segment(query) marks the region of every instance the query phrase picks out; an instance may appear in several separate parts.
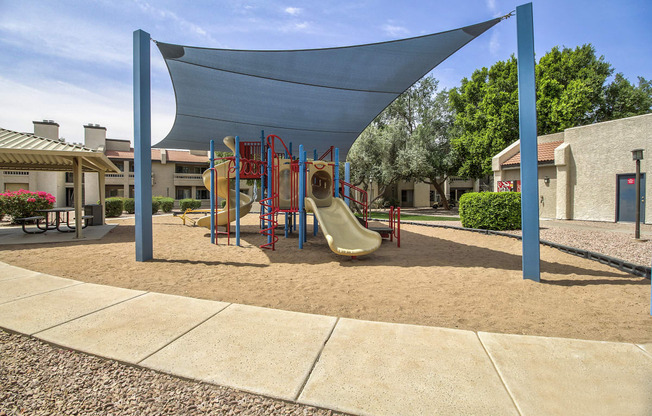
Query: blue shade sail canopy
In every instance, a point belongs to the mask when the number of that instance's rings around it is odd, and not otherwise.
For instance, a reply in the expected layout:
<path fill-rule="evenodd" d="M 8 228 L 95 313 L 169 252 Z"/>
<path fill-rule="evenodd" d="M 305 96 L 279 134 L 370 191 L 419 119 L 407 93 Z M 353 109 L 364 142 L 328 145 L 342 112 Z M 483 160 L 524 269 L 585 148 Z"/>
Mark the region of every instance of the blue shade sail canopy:
<path fill-rule="evenodd" d="M 409 87 L 463 46 L 499 22 L 501 17 L 481 23 L 440 33 L 401 40 L 356 46 L 322 49 L 274 51 L 255 51 L 200 48 L 156 42 L 169 70 L 176 96 L 176 117 L 171 132 L 154 147 L 208 150 L 211 138 L 220 143 L 224 136 L 237 135 L 243 140 L 259 140 L 261 129 L 267 134 L 276 134 L 286 141 L 304 145 L 308 149 L 317 149 L 320 154 L 332 146 L 338 147 L 344 156 L 358 136 L 375 117 Z"/>

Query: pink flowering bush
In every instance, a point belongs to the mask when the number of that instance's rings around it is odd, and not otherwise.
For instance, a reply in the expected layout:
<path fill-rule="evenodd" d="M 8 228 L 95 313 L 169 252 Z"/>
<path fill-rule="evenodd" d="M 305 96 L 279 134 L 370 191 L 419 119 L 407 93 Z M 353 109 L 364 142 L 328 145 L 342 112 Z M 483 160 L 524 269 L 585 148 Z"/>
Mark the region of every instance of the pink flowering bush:
<path fill-rule="evenodd" d="M 32 192 L 21 189 L 12 193 L 11 191 L 0 194 L 0 213 L 3 215 L 8 215 L 12 217 L 12 223 L 14 218 L 23 218 L 38 215 L 37 210 L 52 208 L 56 201 L 55 197 L 48 193 L 43 191 L 37 192 Z"/>

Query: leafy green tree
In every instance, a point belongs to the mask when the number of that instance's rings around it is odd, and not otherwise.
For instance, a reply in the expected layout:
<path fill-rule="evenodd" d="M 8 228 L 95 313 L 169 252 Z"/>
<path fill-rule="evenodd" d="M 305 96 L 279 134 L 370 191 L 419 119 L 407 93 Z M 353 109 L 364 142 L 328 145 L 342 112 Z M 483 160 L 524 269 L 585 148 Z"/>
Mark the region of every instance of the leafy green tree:
<path fill-rule="evenodd" d="M 542 57 L 536 67 L 537 109 L 538 135 L 560 132 L 571 127 L 651 112 L 652 90 L 650 82 L 639 77 L 639 85 L 634 87 L 621 74 L 617 74 L 612 83 L 606 84 L 613 71 L 611 65 L 601 56 L 597 58 L 594 47 L 589 44 L 574 49 L 556 47 Z M 506 61 L 499 61 L 490 68 L 482 68 L 473 72 L 471 79 L 463 78 L 461 86 L 450 91 L 450 103 L 455 113 L 452 147 L 459 160 L 459 176 L 477 178 L 492 174 L 491 158 L 519 138 L 518 127 L 517 59 L 513 56 Z"/>
<path fill-rule="evenodd" d="M 511 143 L 518 139 L 518 99 L 516 58 L 512 56 L 509 60 L 496 62 L 490 69 L 484 68 L 474 71 L 470 80 L 466 78 L 462 79 L 460 87 L 452 89 L 449 94 L 451 107 L 455 114 L 454 128 L 452 132 L 451 144 L 457 158 L 459 169 L 458 174 L 464 177 L 479 178 L 491 173 L 491 158 Z"/>
<path fill-rule="evenodd" d="M 449 139 L 454 117 L 448 102 L 448 92 L 444 90 L 437 93 L 435 84 L 427 104 L 422 113 L 420 122 L 414 130 L 405 146 L 399 153 L 397 163 L 401 179 L 418 181 L 433 185 L 441 200 L 445 209 L 449 209 L 447 197 L 444 191 L 444 184 L 450 175 L 456 172 L 458 168 L 456 164 L 457 159 L 452 153 Z"/>
<path fill-rule="evenodd" d="M 368 192 L 372 182 L 378 186 L 378 196 L 368 203 L 373 203 L 382 196 L 388 186 L 397 182 L 400 177 L 396 164 L 399 148 L 406 142 L 405 130 L 393 122 L 385 121 L 382 125 L 378 122 L 374 122 L 367 127 L 354 143 L 348 153 L 347 159 L 351 164 L 351 180 L 354 185 L 359 186 Z"/>
<path fill-rule="evenodd" d="M 638 77 L 638 85 L 634 86 L 624 77 L 622 73 L 618 73 L 610 84 L 606 88 L 604 94 L 604 100 L 603 104 L 597 113 L 597 122 L 606 121 L 648 113 L 652 107 L 652 81 L 648 81 L 641 77 Z"/>
<path fill-rule="evenodd" d="M 455 158 L 450 157 L 449 131 L 453 119 L 446 91 L 437 91 L 438 81 L 429 75 L 418 82 L 401 95 L 377 117 L 355 142 L 350 151 L 348 159 L 352 166 L 352 181 L 363 185 L 364 190 L 372 178 L 379 187 L 379 194 L 383 193 L 386 187 L 400 180 L 414 180 L 434 185 L 447 209 L 448 205 L 443 188 L 443 184 L 450 173 L 457 170 L 452 164 Z"/>

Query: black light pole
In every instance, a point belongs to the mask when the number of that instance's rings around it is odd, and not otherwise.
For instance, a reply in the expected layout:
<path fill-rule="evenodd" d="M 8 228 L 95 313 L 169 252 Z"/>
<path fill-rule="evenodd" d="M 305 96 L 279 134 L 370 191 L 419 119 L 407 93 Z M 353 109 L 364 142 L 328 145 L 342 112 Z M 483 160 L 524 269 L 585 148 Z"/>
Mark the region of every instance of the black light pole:
<path fill-rule="evenodd" d="M 634 149 L 632 151 L 633 159 L 636 163 L 636 168 L 635 185 L 636 189 L 635 210 L 635 239 L 640 239 L 640 201 L 641 197 L 640 170 L 640 162 L 643 158 L 643 149 Z"/>

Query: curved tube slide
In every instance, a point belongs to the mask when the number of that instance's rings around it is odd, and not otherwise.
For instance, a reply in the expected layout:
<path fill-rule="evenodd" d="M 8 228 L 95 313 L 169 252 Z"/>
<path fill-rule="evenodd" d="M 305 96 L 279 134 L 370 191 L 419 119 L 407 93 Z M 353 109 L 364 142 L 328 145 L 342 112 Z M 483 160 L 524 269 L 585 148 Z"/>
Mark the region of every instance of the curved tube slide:
<path fill-rule="evenodd" d="M 319 207 L 313 198 L 305 197 L 306 211 L 315 213 L 321 228 L 331 250 L 338 255 L 351 256 L 359 256 L 372 253 L 379 248 L 382 242 L 381 236 L 376 232 L 369 230 L 361 225 L 357 219 L 343 200 L 339 198 L 333 198 L 331 205 L 324 207 Z"/>
<path fill-rule="evenodd" d="M 229 208 L 225 207 L 217 210 L 215 224 L 219 226 L 225 225 L 229 222 L 235 221 L 236 217 L 236 191 L 229 188 L 228 173 L 228 168 L 229 162 L 227 161 L 216 166 L 218 176 L 216 182 L 216 189 L 218 197 L 226 199 L 229 195 Z M 253 198 L 244 193 L 240 193 L 240 218 L 250 212 L 253 202 Z M 207 189 L 210 189 L 211 170 L 208 169 L 202 174 L 204 185 Z M 210 229 L 210 215 L 198 219 L 196 224 Z M 233 177 L 233 172 L 230 177 Z"/>

